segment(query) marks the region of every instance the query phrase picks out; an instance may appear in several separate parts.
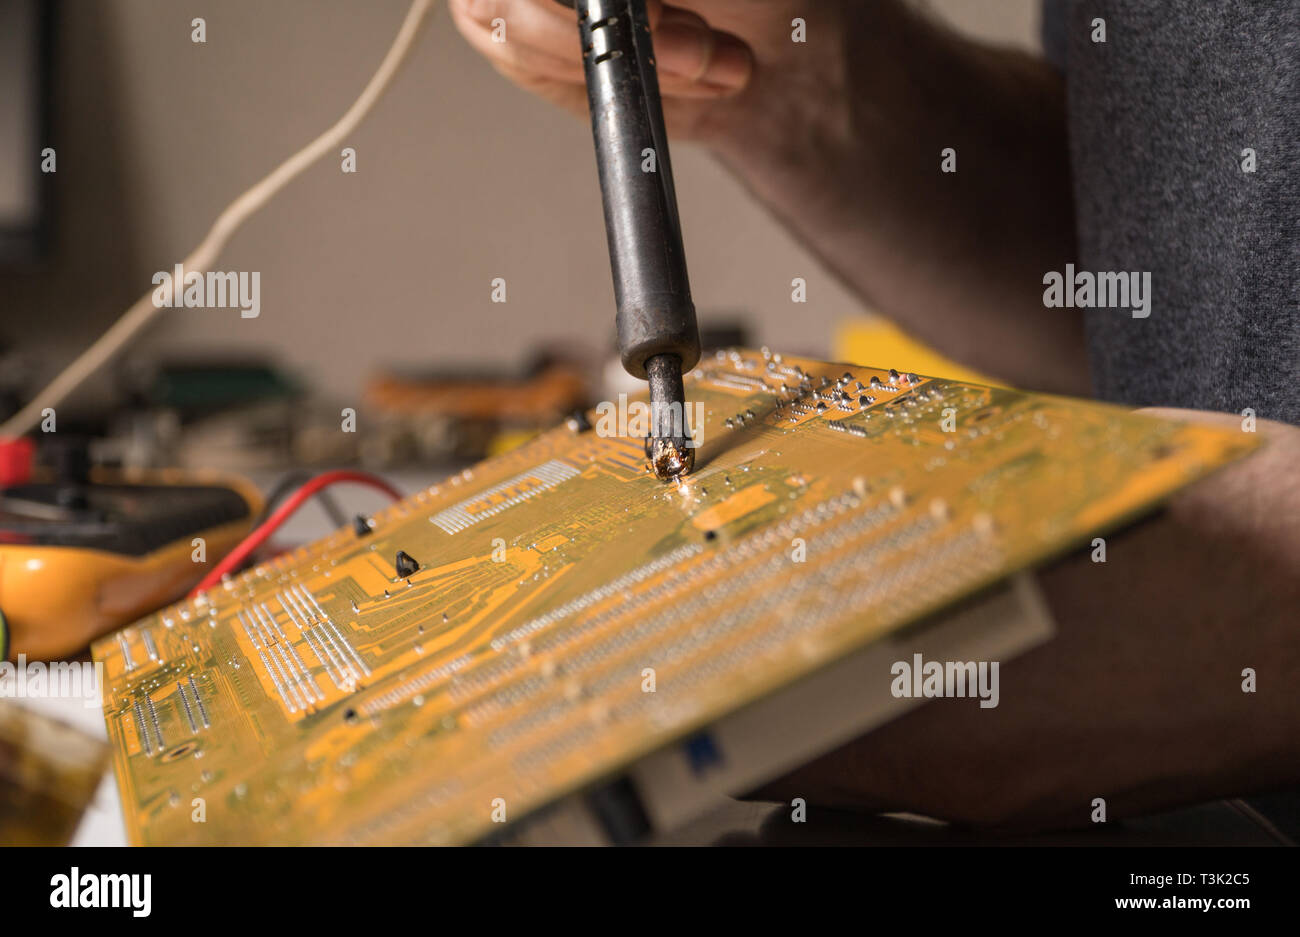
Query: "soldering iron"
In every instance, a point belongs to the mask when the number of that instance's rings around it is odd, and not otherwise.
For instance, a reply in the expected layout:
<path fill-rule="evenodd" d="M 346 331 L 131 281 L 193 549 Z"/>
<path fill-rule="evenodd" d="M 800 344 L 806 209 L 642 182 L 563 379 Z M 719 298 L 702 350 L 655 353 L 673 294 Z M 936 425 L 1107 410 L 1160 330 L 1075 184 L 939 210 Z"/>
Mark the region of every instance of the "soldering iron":
<path fill-rule="evenodd" d="M 694 463 L 694 446 L 687 426 L 683 376 L 700 358 L 700 338 L 689 286 L 648 16 L 644 0 L 557 0 L 576 9 L 617 309 L 616 323 L 622 364 L 629 374 L 649 382 L 651 426 L 645 450 L 655 476 L 665 480 L 690 472 Z"/>

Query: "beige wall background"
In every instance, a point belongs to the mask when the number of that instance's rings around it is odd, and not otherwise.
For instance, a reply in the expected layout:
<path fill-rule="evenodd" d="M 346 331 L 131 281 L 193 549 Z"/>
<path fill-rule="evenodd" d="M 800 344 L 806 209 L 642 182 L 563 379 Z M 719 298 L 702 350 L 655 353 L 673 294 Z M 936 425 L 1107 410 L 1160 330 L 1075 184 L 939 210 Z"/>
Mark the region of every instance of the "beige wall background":
<path fill-rule="evenodd" d="M 261 272 L 261 316 L 247 321 L 232 310 L 172 310 L 159 321 L 132 354 L 244 351 L 275 353 L 296 372 L 336 395 L 351 396 L 377 364 L 487 363 L 513 368 L 539 343 L 575 340 L 597 349 L 612 343 L 613 301 L 591 141 L 587 126 L 513 88 L 472 52 L 440 9 L 393 87 L 349 143 L 357 150 L 359 172 L 344 175 L 336 158 L 317 164 L 235 236 L 217 268 Z M 50 375 L 198 241 L 227 202 L 340 116 L 372 74 L 406 12 L 406 0 L 101 0 L 65 0 L 59 37 L 57 243 L 52 261 L 38 272 L 0 272 L 4 337 L 28 346 L 36 369 Z M 679 144 L 672 153 L 695 300 L 705 320 L 747 314 L 758 341 L 778 348 L 824 353 L 834 322 L 865 311 L 761 210 L 704 152 Z M 935 0 L 927 6 L 962 29 L 999 42 L 1035 48 L 1037 0 Z M 796 275 L 809 279 L 809 304 L 791 306 L 788 281 Z M 490 302 L 490 280 L 506 277 L 509 302 Z M 207 44 L 192 44 L 190 20 L 206 18 Z"/>

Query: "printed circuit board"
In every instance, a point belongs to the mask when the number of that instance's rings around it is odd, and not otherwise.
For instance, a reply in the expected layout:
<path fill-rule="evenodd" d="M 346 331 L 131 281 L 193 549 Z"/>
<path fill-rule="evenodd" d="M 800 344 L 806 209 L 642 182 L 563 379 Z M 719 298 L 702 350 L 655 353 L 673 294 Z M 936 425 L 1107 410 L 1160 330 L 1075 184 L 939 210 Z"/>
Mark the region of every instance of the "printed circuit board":
<path fill-rule="evenodd" d="M 760 352 L 728 351 L 706 358 L 686 379 L 699 444 L 695 473 L 671 485 L 647 474 L 641 439 L 610 435 L 620 421 L 606 411 L 590 413 L 376 514 L 368 533 L 346 527 L 98 641 L 93 652 L 105 668 L 104 708 L 128 828 L 135 843 L 470 843 L 602 779 L 911 622 L 1080 545 L 1150 510 L 1174 490 L 1254 447 L 1254 435 L 1158 420 L 1106 405 Z"/>

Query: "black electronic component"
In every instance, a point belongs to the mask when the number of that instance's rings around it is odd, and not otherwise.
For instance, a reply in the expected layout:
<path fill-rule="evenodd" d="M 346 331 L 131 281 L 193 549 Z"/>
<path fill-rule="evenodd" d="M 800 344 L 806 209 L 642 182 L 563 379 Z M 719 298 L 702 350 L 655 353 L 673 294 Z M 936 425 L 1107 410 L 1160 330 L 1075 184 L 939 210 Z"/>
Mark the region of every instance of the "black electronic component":
<path fill-rule="evenodd" d="M 643 841 L 652 832 L 652 826 L 643 801 L 630 777 L 624 776 L 587 792 L 584 799 L 610 845 L 632 845 Z"/>
<path fill-rule="evenodd" d="M 411 576 L 420 569 L 420 564 L 412 557 L 404 551 L 399 550 L 396 554 L 395 563 L 396 574 L 400 578 L 407 578 Z"/>
<path fill-rule="evenodd" d="M 566 424 L 571 431 L 576 432 L 584 432 L 591 429 L 592 425 L 586 411 L 582 409 L 575 409 L 566 419 Z"/>

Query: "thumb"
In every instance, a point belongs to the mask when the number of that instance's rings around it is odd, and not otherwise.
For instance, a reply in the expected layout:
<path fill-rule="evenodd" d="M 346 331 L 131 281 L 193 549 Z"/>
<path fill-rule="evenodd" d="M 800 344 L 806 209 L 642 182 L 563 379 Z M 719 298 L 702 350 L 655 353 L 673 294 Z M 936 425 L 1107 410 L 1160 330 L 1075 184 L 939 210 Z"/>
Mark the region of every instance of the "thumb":
<path fill-rule="evenodd" d="M 748 85 L 753 69 L 753 59 L 748 47 L 734 36 L 714 30 L 697 14 L 674 7 L 665 7 L 659 16 L 653 34 L 656 62 L 665 94 L 711 94 L 740 92 Z"/>

